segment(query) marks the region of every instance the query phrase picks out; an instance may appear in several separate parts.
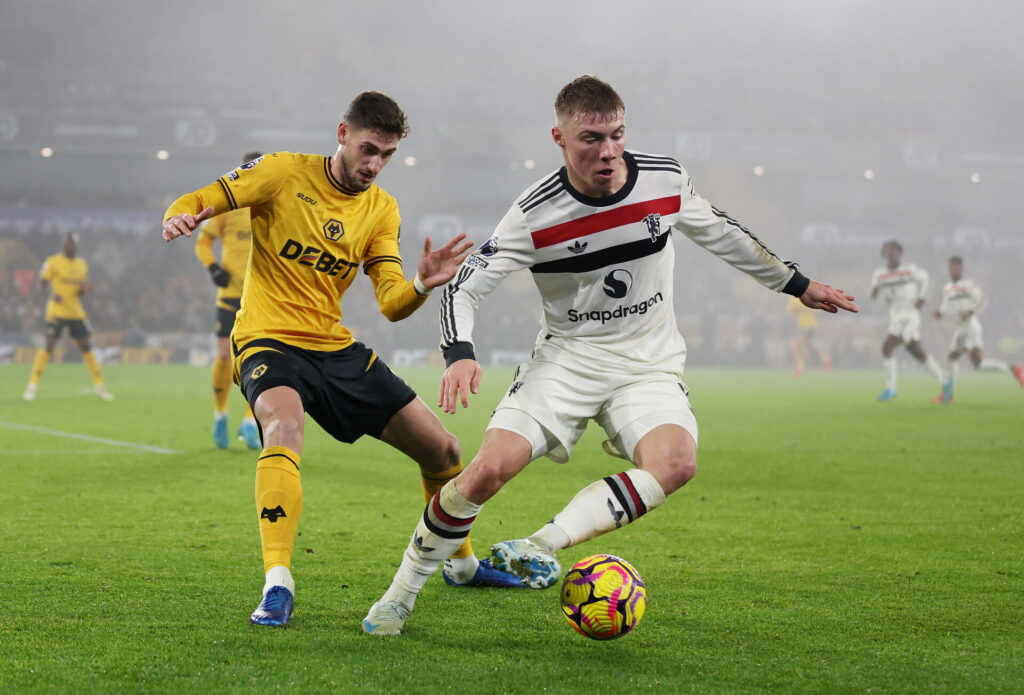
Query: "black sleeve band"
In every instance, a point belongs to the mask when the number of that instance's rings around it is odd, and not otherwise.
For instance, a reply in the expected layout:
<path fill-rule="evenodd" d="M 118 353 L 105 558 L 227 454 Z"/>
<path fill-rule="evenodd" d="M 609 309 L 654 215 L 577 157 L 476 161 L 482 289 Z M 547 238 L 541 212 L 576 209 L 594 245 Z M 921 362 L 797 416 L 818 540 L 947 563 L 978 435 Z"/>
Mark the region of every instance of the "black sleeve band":
<path fill-rule="evenodd" d="M 782 290 L 783 293 L 791 295 L 798 298 L 802 296 L 807 289 L 810 283 L 810 279 L 803 275 L 795 268 L 794 273 Z"/>
<path fill-rule="evenodd" d="M 441 349 L 446 362 L 446 366 L 450 366 L 455 362 L 462 359 L 476 359 L 472 343 L 461 341 Z"/>

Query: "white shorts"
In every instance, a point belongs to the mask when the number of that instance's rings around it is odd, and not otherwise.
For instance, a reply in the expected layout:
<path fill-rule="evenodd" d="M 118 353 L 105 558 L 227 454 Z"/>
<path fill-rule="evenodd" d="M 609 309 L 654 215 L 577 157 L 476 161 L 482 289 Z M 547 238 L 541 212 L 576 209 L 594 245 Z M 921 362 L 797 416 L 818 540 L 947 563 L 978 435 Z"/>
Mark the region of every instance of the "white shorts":
<path fill-rule="evenodd" d="M 959 324 L 953 336 L 950 346 L 950 352 L 960 352 L 983 348 L 982 333 L 982 328 L 980 322 L 976 317 L 973 316 L 965 322 Z"/>
<path fill-rule="evenodd" d="M 544 455 L 556 462 L 565 462 L 592 418 L 598 423 L 621 452 L 632 460 L 639 439 L 661 424 L 675 424 L 684 428 L 698 442 L 697 422 L 689 402 L 686 388 L 676 375 L 667 373 L 617 374 L 598 371 L 579 362 L 531 361 L 520 365 L 508 393 L 498 406 L 487 427 L 514 431 L 533 444 L 532 459 Z"/>
<path fill-rule="evenodd" d="M 916 309 L 909 311 L 903 311 L 896 313 L 890 315 L 890 322 L 887 332 L 887 334 L 901 338 L 906 343 L 920 340 L 920 325 L 921 321 L 920 314 Z"/>

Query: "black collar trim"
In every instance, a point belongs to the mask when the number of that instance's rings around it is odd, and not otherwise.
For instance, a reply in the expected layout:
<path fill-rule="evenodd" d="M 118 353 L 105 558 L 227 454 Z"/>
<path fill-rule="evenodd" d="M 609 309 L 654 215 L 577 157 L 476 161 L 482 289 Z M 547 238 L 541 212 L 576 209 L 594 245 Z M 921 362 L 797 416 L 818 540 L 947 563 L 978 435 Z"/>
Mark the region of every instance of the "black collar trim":
<path fill-rule="evenodd" d="M 619 203 L 630 195 L 636 183 L 638 176 L 638 169 L 636 161 L 630 152 L 623 150 L 623 159 L 627 166 L 627 179 L 624 185 L 615 193 L 607 197 L 595 198 L 585 195 L 573 187 L 569 180 L 565 165 L 560 169 L 558 174 L 565 189 L 579 202 L 592 207 L 606 207 Z"/>

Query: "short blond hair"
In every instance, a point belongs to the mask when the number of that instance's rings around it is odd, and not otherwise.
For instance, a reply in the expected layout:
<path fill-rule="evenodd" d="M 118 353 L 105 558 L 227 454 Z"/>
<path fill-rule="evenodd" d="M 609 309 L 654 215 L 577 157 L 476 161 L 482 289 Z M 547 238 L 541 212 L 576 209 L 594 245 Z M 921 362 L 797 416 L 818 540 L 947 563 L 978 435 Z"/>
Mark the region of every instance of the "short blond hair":
<path fill-rule="evenodd" d="M 555 100 L 555 117 L 560 120 L 572 117 L 580 118 L 590 114 L 594 114 L 605 117 L 612 117 L 619 113 L 624 113 L 625 107 L 621 98 L 609 84 L 589 73 L 576 78 L 564 86 L 559 92 Z"/>

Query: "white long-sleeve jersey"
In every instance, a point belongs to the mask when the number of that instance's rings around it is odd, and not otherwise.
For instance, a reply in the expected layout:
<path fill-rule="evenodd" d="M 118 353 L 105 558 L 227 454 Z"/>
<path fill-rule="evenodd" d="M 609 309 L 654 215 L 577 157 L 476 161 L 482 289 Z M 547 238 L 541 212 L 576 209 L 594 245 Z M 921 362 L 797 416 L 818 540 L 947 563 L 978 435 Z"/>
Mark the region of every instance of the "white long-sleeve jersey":
<path fill-rule="evenodd" d="M 943 296 L 939 312 L 944 317 L 951 317 L 958 323 L 963 323 L 962 314 L 978 314 L 986 305 L 987 299 L 981 288 L 971 279 L 962 278 L 957 281 L 948 281 L 943 288 Z"/>
<path fill-rule="evenodd" d="M 529 268 L 542 299 L 541 326 L 534 353 L 563 350 L 602 365 L 627 365 L 632 371 L 681 371 L 686 348 L 676 324 L 673 302 L 674 247 L 668 241 L 673 228 L 772 290 L 800 296 L 810 283 L 793 265 L 779 259 L 750 232 L 695 193 L 688 173 L 672 158 L 627 151 L 622 155 L 628 168 L 627 182 L 615 195 L 590 199 L 572 187 L 564 167 L 530 186 L 511 207 L 490 239 L 465 260 L 456 276 L 443 291 L 440 312 L 442 347 L 447 363 L 473 356 L 472 335 L 476 311 L 482 299 L 510 273 Z"/>
<path fill-rule="evenodd" d="M 874 272 L 871 283 L 872 293 L 877 288 L 882 299 L 886 302 L 891 316 L 910 311 L 916 310 L 916 301 L 925 299 L 929 283 L 929 277 L 926 271 L 911 263 L 901 264 L 895 268 L 881 267 Z"/>

